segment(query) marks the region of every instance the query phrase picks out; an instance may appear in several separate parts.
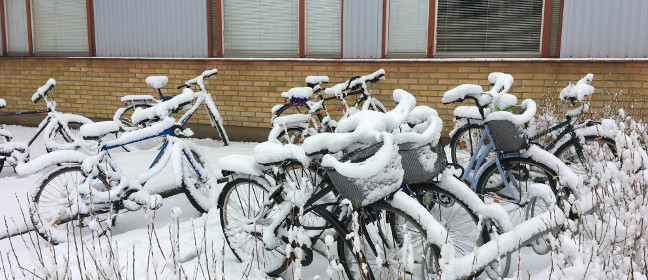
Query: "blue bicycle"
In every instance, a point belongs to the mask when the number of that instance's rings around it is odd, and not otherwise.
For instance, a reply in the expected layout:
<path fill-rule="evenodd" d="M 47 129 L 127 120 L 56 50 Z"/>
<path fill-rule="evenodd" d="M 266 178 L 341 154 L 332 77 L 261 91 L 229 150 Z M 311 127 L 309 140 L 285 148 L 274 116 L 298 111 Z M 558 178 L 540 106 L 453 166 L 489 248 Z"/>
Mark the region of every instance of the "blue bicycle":
<path fill-rule="evenodd" d="M 580 178 L 555 156 L 538 146 L 529 144 L 521 128 L 533 118 L 536 110 L 536 105 L 531 99 L 524 100 L 521 105 L 522 113 L 516 114 L 506 111 L 500 111 L 492 112 L 485 116 L 484 112 L 495 98 L 502 98 L 491 93 L 484 93 L 479 85 L 463 85 L 445 93 L 442 101 L 446 104 L 462 102 L 466 99 L 473 100 L 483 120 L 483 129 L 473 153 L 459 178 L 466 183 L 483 199 L 486 204 L 495 203 L 501 204 L 507 211 L 514 225 L 547 211 L 546 206 L 537 199 L 530 199 L 538 184 L 543 184 L 549 186 L 556 196 L 558 205 L 563 205 L 562 201 L 580 184 Z M 544 251 L 539 248 L 534 247 L 537 252 Z"/>

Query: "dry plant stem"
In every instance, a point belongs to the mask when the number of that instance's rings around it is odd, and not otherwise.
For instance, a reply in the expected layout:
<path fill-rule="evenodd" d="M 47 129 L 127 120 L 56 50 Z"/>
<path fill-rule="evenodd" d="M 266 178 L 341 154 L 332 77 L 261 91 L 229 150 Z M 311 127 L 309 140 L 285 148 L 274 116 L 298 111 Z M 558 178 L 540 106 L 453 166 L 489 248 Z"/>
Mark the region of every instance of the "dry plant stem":
<path fill-rule="evenodd" d="M 25 277 L 24 271 L 27 271 L 31 273 L 35 276 L 32 272 L 23 268 L 16 254 L 16 252 L 14 248 L 12 238 L 8 238 L 10 244 L 11 250 L 18 266 L 19 267 L 23 277 Z M 4 221 L 5 227 L 8 234 L 8 224 L 6 218 L 7 217 L 4 217 Z M 10 264 L 11 264 L 10 260 L 9 263 Z"/>

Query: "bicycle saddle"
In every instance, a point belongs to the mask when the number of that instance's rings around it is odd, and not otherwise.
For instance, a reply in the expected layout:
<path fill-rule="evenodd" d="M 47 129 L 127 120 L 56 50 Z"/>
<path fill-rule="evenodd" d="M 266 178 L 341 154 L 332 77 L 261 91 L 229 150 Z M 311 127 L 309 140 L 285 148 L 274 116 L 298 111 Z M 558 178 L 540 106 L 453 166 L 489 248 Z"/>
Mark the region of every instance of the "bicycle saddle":
<path fill-rule="evenodd" d="M 146 78 L 146 83 L 148 87 L 155 89 L 159 89 L 165 86 L 168 82 L 168 77 L 166 76 L 150 76 Z"/>
<path fill-rule="evenodd" d="M 311 97 L 313 94 L 313 88 L 309 87 L 297 87 L 295 88 L 291 88 L 288 92 L 284 92 L 280 95 L 285 99 L 291 100 L 289 101 L 294 104 L 307 102 Z"/>

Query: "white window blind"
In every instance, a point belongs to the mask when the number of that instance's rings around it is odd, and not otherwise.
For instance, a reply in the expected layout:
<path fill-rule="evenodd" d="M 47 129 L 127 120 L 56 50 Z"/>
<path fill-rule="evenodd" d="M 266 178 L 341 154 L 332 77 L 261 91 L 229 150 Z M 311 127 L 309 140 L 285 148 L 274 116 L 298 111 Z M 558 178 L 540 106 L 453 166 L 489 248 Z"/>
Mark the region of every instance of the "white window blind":
<path fill-rule="evenodd" d="M 306 36 L 305 41 L 306 49 L 305 54 L 311 56 L 330 56 L 339 57 L 341 50 L 341 11 L 342 5 L 341 0 L 305 0 L 306 4 L 306 9 L 305 22 L 306 28 L 305 32 Z"/>
<path fill-rule="evenodd" d="M 38 55 L 61 54 L 88 54 L 87 12 L 85 0 L 32 0 L 33 41 L 34 47 L 34 53 Z"/>
<path fill-rule="evenodd" d="M 254 56 L 298 56 L 298 17 L 298 0 L 223 0 L 223 28 L 223 54 L 229 56 L 235 55 Z"/>
<path fill-rule="evenodd" d="M 27 25 L 26 3 L 25 0 L 5 0 L 5 25 L 7 45 L 7 51 L 9 55 L 25 55 L 29 53 Z"/>
<path fill-rule="evenodd" d="M 388 32 L 387 36 L 388 40 L 387 49 L 387 54 L 402 53 L 415 53 L 426 54 L 427 45 L 428 4 L 430 0 L 389 0 Z"/>
<path fill-rule="evenodd" d="M 542 20 L 543 0 L 527 0 L 523 1 L 511 0 L 478 0 L 474 1 L 456 0 L 438 0 L 436 32 L 436 54 L 469 53 L 530 53 L 539 54 Z"/>

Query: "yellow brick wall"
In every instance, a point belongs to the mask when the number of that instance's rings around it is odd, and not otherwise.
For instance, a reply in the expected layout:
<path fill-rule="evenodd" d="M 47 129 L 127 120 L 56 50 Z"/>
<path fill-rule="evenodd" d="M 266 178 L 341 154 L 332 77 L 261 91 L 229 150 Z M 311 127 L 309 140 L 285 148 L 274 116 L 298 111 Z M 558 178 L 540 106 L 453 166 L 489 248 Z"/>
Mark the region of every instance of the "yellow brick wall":
<path fill-rule="evenodd" d="M 634 108 L 633 112 L 640 112 L 648 107 L 644 101 L 648 95 L 648 62 L 611 61 L 607 62 L 545 61 L 450 61 L 438 60 L 416 61 L 381 61 L 291 60 L 230 60 L 216 59 L 194 60 L 158 59 L 43 58 L 22 58 L 0 57 L 0 98 L 7 99 L 7 108 L 1 111 L 13 111 L 43 109 L 45 104 L 33 104 L 30 99 L 32 94 L 51 77 L 57 80 L 55 95 L 59 111 L 75 113 L 92 118 L 111 118 L 117 108 L 122 105 L 119 100 L 121 96 L 132 94 L 157 94 L 145 85 L 145 78 L 150 75 L 165 75 L 169 77 L 169 83 L 164 93 L 179 93 L 175 86 L 198 75 L 206 69 L 219 68 L 219 74 L 209 79 L 206 84 L 215 99 L 226 125 L 269 128 L 270 110 L 275 104 L 283 103 L 280 93 L 292 87 L 305 86 L 304 79 L 306 75 L 328 75 L 332 84 L 342 82 L 354 75 L 365 75 L 382 68 L 386 70 L 386 80 L 374 86 L 373 94 L 389 108 L 394 106 L 391 95 L 394 89 L 401 88 L 413 93 L 419 104 L 428 105 L 438 110 L 443 117 L 446 130 L 452 126 L 452 109 L 458 105 L 443 105 L 440 101 L 445 91 L 463 83 L 473 83 L 488 87 L 487 75 L 491 72 L 498 71 L 512 74 L 516 80 L 510 92 L 521 98 L 534 98 L 539 104 L 545 92 L 557 99 L 559 91 L 570 81 L 576 81 L 588 73 L 595 73 L 593 84 L 596 88 L 592 104 L 596 109 L 613 100 L 611 93 L 624 92 L 623 103 L 617 107 Z M 204 124 L 209 124 L 205 114 L 194 116 L 194 121 Z"/>

